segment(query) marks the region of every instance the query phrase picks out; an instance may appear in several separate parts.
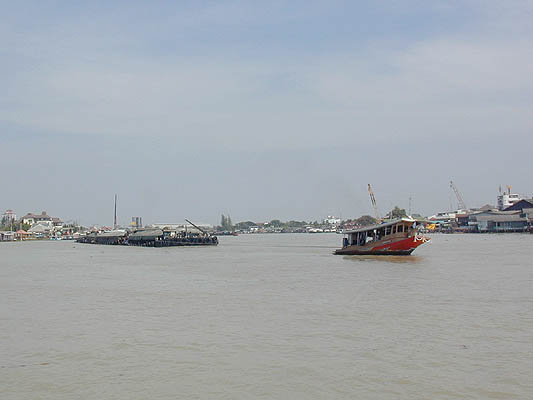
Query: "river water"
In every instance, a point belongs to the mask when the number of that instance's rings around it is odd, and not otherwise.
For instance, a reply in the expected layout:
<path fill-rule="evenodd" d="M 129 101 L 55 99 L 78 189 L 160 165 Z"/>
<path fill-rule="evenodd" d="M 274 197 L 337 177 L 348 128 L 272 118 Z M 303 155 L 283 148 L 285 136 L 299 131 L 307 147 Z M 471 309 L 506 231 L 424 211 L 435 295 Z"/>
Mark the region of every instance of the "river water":
<path fill-rule="evenodd" d="M 382 258 L 331 255 L 333 249 L 342 241 L 339 234 L 276 234 L 221 237 L 219 247 L 191 248 L 147 248 L 86 245 L 67 242 L 0 243 L 0 399 L 484 399 L 533 399 L 533 235 L 434 235 L 431 242 L 417 249 L 413 256 Z"/>

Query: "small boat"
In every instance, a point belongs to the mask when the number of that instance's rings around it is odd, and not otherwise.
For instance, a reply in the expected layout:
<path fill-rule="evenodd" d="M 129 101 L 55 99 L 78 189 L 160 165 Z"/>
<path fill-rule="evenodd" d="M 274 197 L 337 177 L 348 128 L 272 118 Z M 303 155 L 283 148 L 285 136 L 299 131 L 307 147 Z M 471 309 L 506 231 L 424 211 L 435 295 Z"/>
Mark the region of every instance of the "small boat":
<path fill-rule="evenodd" d="M 343 248 L 335 250 L 334 254 L 345 255 L 409 255 L 419 246 L 430 240 L 430 239 L 419 234 L 417 230 L 417 221 L 411 218 L 399 218 L 374 225 L 352 230 L 343 231 Z"/>
<path fill-rule="evenodd" d="M 215 235 L 220 236 L 238 236 L 238 233 L 234 231 L 217 231 L 216 230 Z"/>

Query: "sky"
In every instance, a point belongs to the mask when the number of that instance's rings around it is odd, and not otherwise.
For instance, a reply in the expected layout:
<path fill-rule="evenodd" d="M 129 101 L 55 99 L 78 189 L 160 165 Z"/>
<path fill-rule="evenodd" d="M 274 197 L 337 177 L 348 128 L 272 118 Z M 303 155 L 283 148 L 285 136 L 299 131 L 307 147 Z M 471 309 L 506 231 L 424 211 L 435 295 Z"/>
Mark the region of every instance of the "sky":
<path fill-rule="evenodd" d="M 215 225 L 223 212 L 234 220 L 268 221 L 272 219 L 320 220 L 331 214 L 347 218 L 372 213 L 366 185 L 371 182 L 382 214 L 396 205 L 426 215 L 458 207 L 448 182 L 454 180 L 468 207 L 495 204 L 499 186 L 511 185 L 514 192 L 532 196 L 531 165 L 533 140 L 533 1 L 454 0 L 442 1 L 224 1 L 33 1 L 17 2 L 0 0 L 0 167 L 3 171 L 0 209 L 14 209 L 18 215 L 45 210 L 51 215 L 85 224 L 113 224 L 113 195 L 118 194 L 118 221 L 126 225 L 133 216 L 142 216 L 145 222 L 181 222 L 185 218 Z"/>

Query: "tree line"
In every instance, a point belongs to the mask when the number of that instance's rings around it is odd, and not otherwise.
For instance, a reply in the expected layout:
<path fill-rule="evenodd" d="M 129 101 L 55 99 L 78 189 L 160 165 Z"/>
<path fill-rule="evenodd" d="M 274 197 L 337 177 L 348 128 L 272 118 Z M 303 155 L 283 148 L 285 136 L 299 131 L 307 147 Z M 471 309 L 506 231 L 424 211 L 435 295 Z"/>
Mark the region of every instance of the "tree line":
<path fill-rule="evenodd" d="M 318 227 L 324 225 L 323 223 L 316 220 L 314 221 L 302 221 L 292 220 L 283 222 L 279 219 L 274 219 L 265 223 L 259 223 L 252 221 L 243 221 L 233 224 L 230 216 L 222 214 L 220 225 L 216 227 L 219 230 L 224 231 L 247 230 L 252 227 L 261 225 L 263 227 L 267 226 L 270 227 L 284 229 L 293 228 L 304 228 L 308 226 Z M 341 225 L 354 224 L 360 226 L 366 226 L 376 224 L 379 220 L 369 215 L 364 215 L 354 219 L 348 219 L 341 222 Z M 394 219 L 408 216 L 406 210 L 396 206 L 384 216 L 385 219 Z"/>

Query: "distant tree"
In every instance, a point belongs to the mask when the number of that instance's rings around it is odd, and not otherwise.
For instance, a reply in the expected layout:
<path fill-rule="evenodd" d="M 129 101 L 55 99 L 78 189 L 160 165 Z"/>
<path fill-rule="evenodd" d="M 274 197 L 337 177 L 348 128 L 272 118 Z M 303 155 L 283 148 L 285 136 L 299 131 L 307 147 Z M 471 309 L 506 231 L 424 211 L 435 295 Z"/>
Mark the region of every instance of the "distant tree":
<path fill-rule="evenodd" d="M 363 215 L 355 220 L 355 223 L 361 226 L 365 226 L 372 225 L 377 223 L 377 220 L 373 217 L 369 215 Z"/>
<path fill-rule="evenodd" d="M 232 221 L 230 215 L 226 216 L 223 214 L 222 213 L 221 220 L 221 224 L 220 226 L 222 230 L 227 231 L 232 231 L 233 229 Z"/>
<path fill-rule="evenodd" d="M 292 220 L 288 222 L 285 224 L 289 227 L 304 227 L 309 224 L 305 221 L 298 221 Z"/>
<path fill-rule="evenodd" d="M 4 216 L 0 222 L 0 230 L 11 230 L 15 231 L 20 230 L 23 224 L 20 222 Z M 29 230 L 29 225 L 28 228 Z"/>
<path fill-rule="evenodd" d="M 283 224 L 279 219 L 275 219 L 271 221 L 270 222 L 269 224 L 274 227 L 279 227 L 283 225 Z"/>
<path fill-rule="evenodd" d="M 407 216 L 406 210 L 405 209 L 401 209 L 397 206 L 395 206 L 387 215 L 387 217 L 393 219 L 405 217 Z"/>

